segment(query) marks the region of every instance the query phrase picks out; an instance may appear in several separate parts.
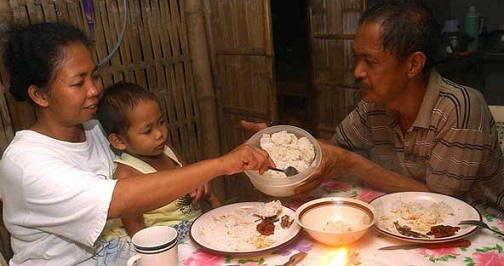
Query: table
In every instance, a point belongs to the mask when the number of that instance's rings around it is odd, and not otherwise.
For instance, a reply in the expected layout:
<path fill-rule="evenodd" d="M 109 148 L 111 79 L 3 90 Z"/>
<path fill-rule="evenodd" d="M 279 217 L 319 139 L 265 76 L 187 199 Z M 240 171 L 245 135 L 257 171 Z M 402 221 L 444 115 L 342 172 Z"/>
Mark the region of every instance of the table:
<path fill-rule="evenodd" d="M 352 244 L 340 247 L 332 247 L 321 244 L 310 238 L 303 230 L 294 241 L 276 250 L 245 256 L 223 256 L 205 252 L 194 245 L 188 237 L 181 238 L 178 245 L 179 259 L 179 266 L 271 266 L 280 265 L 288 261 L 289 257 L 298 252 L 304 252 L 308 254 L 297 266 L 336 266 L 343 265 L 347 266 L 362 265 L 378 266 L 382 265 L 393 266 L 397 265 L 412 266 L 437 265 L 496 266 L 504 265 L 504 238 L 488 230 L 481 229 L 467 238 L 473 244 L 465 248 L 447 248 L 431 250 L 421 248 L 406 250 L 381 251 L 377 248 L 397 244 L 407 244 L 402 241 L 382 235 L 372 229 L 362 238 Z M 346 182 L 332 180 L 323 184 L 317 189 L 301 197 L 281 199 L 283 205 L 295 209 L 310 200 L 322 197 L 333 196 L 355 198 L 367 202 L 383 194 L 347 180 Z M 101 249 L 94 258 L 99 266 L 124 266 L 128 258 L 135 254 L 129 237 L 124 232 L 122 237 L 104 242 Z M 495 229 L 504 232 L 504 221 L 486 215 L 482 220 Z M 342 264 L 342 256 L 346 263 Z"/>
<path fill-rule="evenodd" d="M 309 254 L 297 265 L 302 266 L 345 265 L 416 265 L 465 265 L 469 266 L 488 265 L 504 265 L 504 239 L 488 230 L 481 229 L 467 238 L 472 242 L 471 246 L 464 248 L 447 248 L 431 250 L 421 248 L 409 250 L 402 250 L 382 251 L 377 249 L 381 247 L 396 244 L 405 244 L 405 242 L 382 235 L 372 229 L 362 238 L 356 242 L 342 247 L 332 247 L 321 244 L 310 238 L 305 232 L 301 232 L 294 242 L 275 251 L 269 251 L 254 255 L 240 256 L 224 256 L 207 253 L 199 249 L 187 238 L 182 239 L 178 246 L 179 256 L 179 265 L 200 266 L 242 265 L 246 266 L 265 265 L 271 266 L 284 264 L 291 255 L 301 251 Z M 291 198 L 282 200 L 285 206 L 295 209 L 305 202 L 320 197 L 331 196 L 350 197 L 368 202 L 384 193 L 355 184 L 338 181 L 330 181 L 325 183 L 319 188 L 301 197 Z M 496 230 L 504 231 L 504 221 L 487 216 L 482 219 Z M 347 264 L 339 264 L 336 260 L 344 255 Z"/>

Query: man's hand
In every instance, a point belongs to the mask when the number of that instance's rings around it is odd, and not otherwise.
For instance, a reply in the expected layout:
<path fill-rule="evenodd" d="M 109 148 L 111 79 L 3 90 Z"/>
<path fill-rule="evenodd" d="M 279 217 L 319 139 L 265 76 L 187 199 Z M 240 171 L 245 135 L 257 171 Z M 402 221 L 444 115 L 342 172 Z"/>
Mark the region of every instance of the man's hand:
<path fill-rule="evenodd" d="M 264 129 L 268 127 L 266 123 L 256 123 L 243 120 L 241 120 L 240 123 L 242 127 L 248 130 L 253 132 L 257 132 Z"/>
<path fill-rule="evenodd" d="M 316 171 L 302 184 L 294 189 L 296 195 L 303 194 L 312 190 L 316 188 L 325 181 L 334 178 L 341 173 L 336 169 L 341 168 L 339 157 L 340 158 L 342 152 L 345 152 L 345 150 L 320 140 L 319 139 L 319 143 L 322 151 L 320 164 Z"/>

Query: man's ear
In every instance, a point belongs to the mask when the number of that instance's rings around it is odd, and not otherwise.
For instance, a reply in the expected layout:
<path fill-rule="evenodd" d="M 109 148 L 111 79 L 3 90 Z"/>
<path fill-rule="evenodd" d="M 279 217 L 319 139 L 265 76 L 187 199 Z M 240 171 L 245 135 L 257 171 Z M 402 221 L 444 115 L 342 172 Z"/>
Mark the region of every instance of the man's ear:
<path fill-rule="evenodd" d="M 425 65 L 426 61 L 426 55 L 422 52 L 417 51 L 410 55 L 408 61 L 409 61 L 408 78 L 412 78 L 416 76 L 420 73 L 421 73 Z"/>
<path fill-rule="evenodd" d="M 34 85 L 30 85 L 28 88 L 28 95 L 33 101 L 33 102 L 41 107 L 48 107 L 49 105 L 48 95 L 47 91 L 40 89 L 38 86 Z"/>
<path fill-rule="evenodd" d="M 120 136 L 115 133 L 111 133 L 108 138 L 109 142 L 110 142 L 111 146 L 120 151 L 124 151 L 126 148 L 126 144 L 121 136 Z"/>

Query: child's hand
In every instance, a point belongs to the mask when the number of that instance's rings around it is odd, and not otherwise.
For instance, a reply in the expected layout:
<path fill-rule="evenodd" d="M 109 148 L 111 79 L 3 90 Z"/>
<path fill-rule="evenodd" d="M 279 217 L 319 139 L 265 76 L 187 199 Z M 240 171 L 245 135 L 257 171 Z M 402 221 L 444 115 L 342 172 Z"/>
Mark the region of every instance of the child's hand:
<path fill-rule="evenodd" d="M 207 198 L 211 193 L 210 186 L 207 182 L 205 185 L 201 186 L 192 192 L 191 191 L 190 195 L 193 199 L 193 204 L 197 204 L 200 200 Z"/>
<path fill-rule="evenodd" d="M 194 199 L 193 200 L 192 204 L 196 204 L 201 200 L 208 201 L 213 209 L 221 206 L 220 200 L 218 198 L 213 192 L 211 189 L 211 187 L 210 183 L 206 183 L 206 184 L 200 187 L 191 193 L 190 192 L 190 196 Z"/>

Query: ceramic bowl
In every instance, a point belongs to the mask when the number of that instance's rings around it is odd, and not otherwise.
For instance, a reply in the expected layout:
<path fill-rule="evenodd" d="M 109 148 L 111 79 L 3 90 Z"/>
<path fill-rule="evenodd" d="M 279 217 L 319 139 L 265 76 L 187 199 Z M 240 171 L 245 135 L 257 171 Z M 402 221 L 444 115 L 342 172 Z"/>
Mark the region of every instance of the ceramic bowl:
<path fill-rule="evenodd" d="M 366 234 L 369 229 L 375 222 L 375 212 L 372 206 L 362 201 L 350 198 L 340 197 L 328 197 L 310 201 L 303 204 L 296 211 L 296 221 L 311 237 L 317 241 L 330 246 L 337 246 L 346 245 L 356 241 Z"/>

